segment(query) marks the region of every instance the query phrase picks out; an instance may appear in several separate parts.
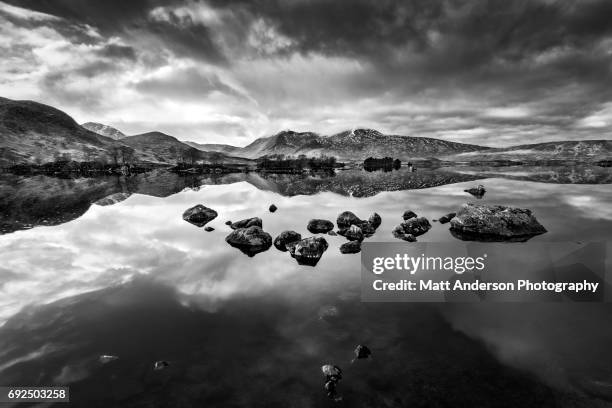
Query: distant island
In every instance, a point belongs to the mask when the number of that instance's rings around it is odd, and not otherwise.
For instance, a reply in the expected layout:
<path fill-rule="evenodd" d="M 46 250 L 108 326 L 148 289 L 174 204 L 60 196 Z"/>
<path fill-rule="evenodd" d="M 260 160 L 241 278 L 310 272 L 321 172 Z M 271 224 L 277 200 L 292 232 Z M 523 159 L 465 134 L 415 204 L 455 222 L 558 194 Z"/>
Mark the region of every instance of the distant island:
<path fill-rule="evenodd" d="M 170 135 L 155 131 L 137 135 L 127 136 L 119 130 L 106 125 L 90 122 L 81 125 L 64 112 L 50 106 L 31 101 L 22 101 L 0 98 L 0 168 L 10 168 L 17 172 L 79 172 L 88 174 L 137 172 L 160 166 L 173 167 L 180 171 L 204 172 L 267 171 L 293 172 L 305 169 L 333 169 L 345 164 L 363 163 L 364 168 L 395 168 L 403 161 L 438 163 L 489 163 L 494 165 L 547 164 L 572 164 L 583 163 L 610 166 L 612 155 L 612 140 L 562 141 L 496 148 L 453 142 L 431 138 L 383 134 L 373 129 L 355 129 L 328 136 L 323 136 L 310 132 L 283 131 L 269 137 L 262 137 L 243 147 L 218 144 L 202 144 L 181 141 Z"/>

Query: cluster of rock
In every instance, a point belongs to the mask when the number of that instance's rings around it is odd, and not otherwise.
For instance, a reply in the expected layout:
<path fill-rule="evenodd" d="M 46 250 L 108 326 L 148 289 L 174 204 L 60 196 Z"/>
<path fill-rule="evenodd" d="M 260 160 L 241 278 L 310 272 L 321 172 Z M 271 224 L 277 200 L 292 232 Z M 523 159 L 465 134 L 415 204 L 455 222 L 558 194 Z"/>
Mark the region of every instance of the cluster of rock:
<path fill-rule="evenodd" d="M 262 221 L 259 217 L 254 217 L 235 222 L 230 224 L 230 226 L 233 230 L 225 239 L 227 243 L 234 247 L 239 249 L 244 253 L 251 257 L 261 252 L 268 250 L 272 245 L 272 239 L 271 235 L 264 231 Z"/>
<path fill-rule="evenodd" d="M 432 227 L 428 220 L 424 217 L 418 217 L 417 214 L 410 210 L 406 210 L 403 215 L 403 222 L 395 227 L 392 232 L 394 237 L 400 239 L 410 242 L 416 242 L 416 237 L 424 234 L 429 231 Z"/>
<path fill-rule="evenodd" d="M 331 364 L 326 364 L 321 367 L 321 370 L 324 376 L 324 388 L 329 398 L 335 401 L 339 401 L 342 399 L 337 392 L 337 386 L 342 377 L 342 370 L 339 366 Z M 355 356 L 351 362 L 352 363 L 357 360 L 370 358 L 372 353 L 368 347 L 363 345 L 358 345 L 354 351 Z"/>

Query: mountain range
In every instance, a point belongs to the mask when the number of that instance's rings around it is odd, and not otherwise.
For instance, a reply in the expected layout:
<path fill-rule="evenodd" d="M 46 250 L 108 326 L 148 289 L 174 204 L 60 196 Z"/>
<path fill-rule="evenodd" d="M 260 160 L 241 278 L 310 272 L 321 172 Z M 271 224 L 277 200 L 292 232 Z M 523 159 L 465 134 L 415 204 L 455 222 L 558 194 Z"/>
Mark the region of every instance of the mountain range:
<path fill-rule="evenodd" d="M 0 164 L 48 162 L 61 157 L 82 161 L 108 156 L 111 150 L 123 146 L 132 147 L 136 161 L 157 164 L 173 164 L 187 156 L 192 160 L 207 163 L 219 163 L 249 166 L 259 157 L 274 155 L 299 156 L 333 156 L 342 161 L 362 161 L 368 157 L 382 157 L 387 156 L 403 160 L 434 159 L 469 162 L 503 160 L 533 161 L 540 160 L 560 160 L 593 161 L 610 159 L 612 155 L 612 140 L 565 141 L 522 145 L 505 148 L 494 148 L 430 138 L 384 134 L 372 129 L 356 129 L 342 132 L 329 136 L 323 136 L 310 132 L 283 131 L 269 137 L 262 137 L 243 147 L 220 144 L 204 144 L 181 141 L 170 135 L 155 131 L 132 136 L 128 136 L 113 127 L 93 122 L 88 122 L 80 125 L 67 114 L 53 107 L 32 101 L 20 101 L 0 98 Z"/>

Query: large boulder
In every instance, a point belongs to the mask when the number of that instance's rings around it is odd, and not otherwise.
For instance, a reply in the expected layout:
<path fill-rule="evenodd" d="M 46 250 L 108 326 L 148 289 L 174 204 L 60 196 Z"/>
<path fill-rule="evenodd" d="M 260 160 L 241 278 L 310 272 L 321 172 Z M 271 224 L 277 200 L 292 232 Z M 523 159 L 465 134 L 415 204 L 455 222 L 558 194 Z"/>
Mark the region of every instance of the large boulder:
<path fill-rule="evenodd" d="M 261 228 L 263 227 L 261 218 L 257 217 L 251 217 L 253 218 L 244 219 L 233 223 L 229 226 L 234 230 L 242 228 L 247 228 L 253 226 L 257 226 Z"/>
<path fill-rule="evenodd" d="M 537 220 L 529 209 L 510 207 L 498 205 L 489 205 L 468 203 L 463 205 L 451 222 L 450 232 L 460 240 L 490 242 L 516 241 L 520 242 L 525 241 L 536 235 L 548 232 Z"/>
<path fill-rule="evenodd" d="M 311 237 L 303 239 L 299 241 L 288 243 L 286 246 L 292 257 L 297 260 L 298 264 L 303 265 L 315 266 L 318 262 L 323 254 L 328 248 L 328 242 L 322 237 L 316 236 L 318 237 Z"/>
<path fill-rule="evenodd" d="M 334 229 L 334 225 L 331 221 L 322 219 L 312 219 L 308 222 L 307 229 L 312 233 L 326 233 Z"/>
<path fill-rule="evenodd" d="M 267 233 L 262 230 L 259 226 L 254 225 L 247 228 L 240 228 L 233 231 L 225 238 L 226 242 L 232 246 L 237 248 L 249 256 L 253 256 L 258 253 L 268 250 L 272 244 L 272 237 Z"/>
<path fill-rule="evenodd" d="M 352 254 L 359 253 L 361 250 L 361 241 L 350 241 L 341 245 L 339 249 L 342 254 Z"/>
<path fill-rule="evenodd" d="M 349 211 L 345 211 L 338 216 L 336 223 L 339 229 L 339 234 L 346 236 L 345 233 L 352 226 L 356 226 L 360 228 L 363 236 L 368 237 L 374 234 L 382 221 L 381 217 L 377 213 L 373 213 L 368 220 L 362 220 L 353 213 Z"/>
<path fill-rule="evenodd" d="M 285 252 L 289 249 L 285 246 L 290 243 L 299 241 L 302 239 L 301 234 L 294 231 L 288 230 L 289 231 L 284 231 L 276 237 L 273 244 L 279 250 Z"/>
<path fill-rule="evenodd" d="M 188 222 L 199 227 L 202 227 L 212 220 L 217 217 L 218 213 L 214 210 L 204 206 L 204 205 L 199 204 L 195 206 L 186 210 L 183 214 L 183 219 Z"/>

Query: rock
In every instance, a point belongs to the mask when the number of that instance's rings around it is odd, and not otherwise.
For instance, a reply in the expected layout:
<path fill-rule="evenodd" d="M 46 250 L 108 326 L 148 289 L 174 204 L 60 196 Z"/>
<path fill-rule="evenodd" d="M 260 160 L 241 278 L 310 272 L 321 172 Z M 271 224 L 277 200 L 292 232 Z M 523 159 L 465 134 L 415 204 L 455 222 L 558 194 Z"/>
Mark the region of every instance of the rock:
<path fill-rule="evenodd" d="M 448 214 L 443 216 L 438 219 L 438 220 L 441 224 L 445 224 L 451 221 L 451 219 L 455 217 L 456 215 L 456 213 L 450 213 Z"/>
<path fill-rule="evenodd" d="M 273 205 L 270 205 L 269 210 L 272 214 L 273 213 L 278 209 L 276 205 L 272 204 Z"/>
<path fill-rule="evenodd" d="M 341 368 L 335 365 L 327 364 L 321 367 L 322 372 L 326 379 L 326 381 L 332 380 L 337 382 L 338 381 L 343 378 L 342 377 L 342 372 Z"/>
<path fill-rule="evenodd" d="M 375 231 L 381 224 L 382 220 L 380 215 L 375 212 L 369 217 L 368 221 L 369 223 L 374 229 Z"/>
<path fill-rule="evenodd" d="M 417 216 L 417 214 L 410 210 L 406 210 L 402 216 L 404 220 L 408 220 L 412 218 L 416 218 Z"/>
<path fill-rule="evenodd" d="M 98 359 L 99 362 L 103 364 L 105 364 L 109 363 L 118 359 L 120 357 L 113 355 L 100 355 Z"/>
<path fill-rule="evenodd" d="M 315 266 L 318 262 L 323 254 L 328 249 L 328 243 L 323 237 L 309 237 L 296 242 L 289 243 L 286 246 L 292 257 L 297 260 L 298 264 L 303 265 Z"/>
<path fill-rule="evenodd" d="M 334 226 L 332 222 L 328 220 L 318 219 L 313 219 L 308 222 L 307 229 L 312 233 L 326 233 L 330 231 L 334 228 Z"/>
<path fill-rule="evenodd" d="M 410 242 L 416 242 L 416 238 L 411 234 L 406 234 L 404 231 L 403 227 L 401 225 L 397 225 L 392 232 L 393 236 L 396 238 L 404 240 Z"/>
<path fill-rule="evenodd" d="M 225 239 L 228 244 L 239 249 L 244 253 L 251 257 L 258 253 L 268 250 L 272 244 L 272 238 L 269 234 L 265 232 L 257 225 L 254 225 L 247 228 L 240 228 L 231 232 Z"/>
<path fill-rule="evenodd" d="M 200 204 L 186 210 L 183 214 L 183 219 L 188 222 L 199 227 L 202 227 L 212 220 L 218 216 L 217 212 Z"/>
<path fill-rule="evenodd" d="M 361 241 L 364 239 L 364 235 L 362 230 L 359 226 L 355 225 L 351 225 L 349 228 L 343 229 L 339 231 L 339 234 L 351 241 Z"/>
<path fill-rule="evenodd" d="M 214 231 L 215 229 L 215 228 L 208 226 L 204 228 L 205 231 L 210 232 Z"/>
<path fill-rule="evenodd" d="M 287 250 L 286 244 L 298 241 L 302 239 L 301 234 L 294 231 L 288 230 L 289 231 L 284 231 L 276 237 L 273 244 L 279 250 L 284 252 L 288 251 Z"/>
<path fill-rule="evenodd" d="M 331 236 L 336 236 L 338 235 L 335 231 L 331 230 L 333 231 L 329 231 L 327 234 Z"/>
<path fill-rule="evenodd" d="M 355 359 L 365 359 L 370 357 L 372 353 L 370 349 L 366 346 L 362 345 L 358 345 L 354 351 L 355 357 Z"/>
<path fill-rule="evenodd" d="M 156 361 L 154 364 L 153 369 L 157 371 L 162 370 L 169 366 L 169 364 L 167 361 L 159 360 L 161 361 Z"/>
<path fill-rule="evenodd" d="M 345 211 L 338 216 L 336 223 L 339 229 L 344 229 L 348 228 L 352 225 L 359 225 L 364 222 L 360 219 L 353 213 L 349 211 Z"/>
<path fill-rule="evenodd" d="M 227 225 L 231 226 L 232 225 L 232 221 L 229 220 L 225 222 L 225 225 Z"/>
<path fill-rule="evenodd" d="M 526 241 L 536 235 L 548 232 L 537 220 L 529 209 L 516 208 L 498 205 L 488 205 L 468 203 L 463 205 L 451 222 L 450 232 L 458 239 L 470 241 L 495 242 L 512 241 L 521 242 Z"/>
<path fill-rule="evenodd" d="M 418 217 L 409 219 L 400 224 L 394 231 L 394 237 L 396 233 L 396 231 L 405 235 L 412 235 L 415 237 L 419 236 L 427 232 L 432 227 L 428 220 L 424 217 Z"/>
<path fill-rule="evenodd" d="M 340 247 L 340 252 L 343 254 L 352 254 L 359 253 L 361 250 L 361 241 L 352 241 L 344 243 Z"/>
<path fill-rule="evenodd" d="M 233 223 L 229 226 L 234 230 L 242 228 L 247 228 L 253 226 L 257 226 L 261 228 L 262 228 L 262 221 L 261 219 L 257 217 L 253 217 L 253 218 L 244 219 Z"/>
<path fill-rule="evenodd" d="M 469 189 L 464 190 L 464 191 L 469 193 L 479 199 L 483 197 L 486 191 L 486 190 L 483 185 L 478 185 L 477 187 L 473 187 Z"/>

